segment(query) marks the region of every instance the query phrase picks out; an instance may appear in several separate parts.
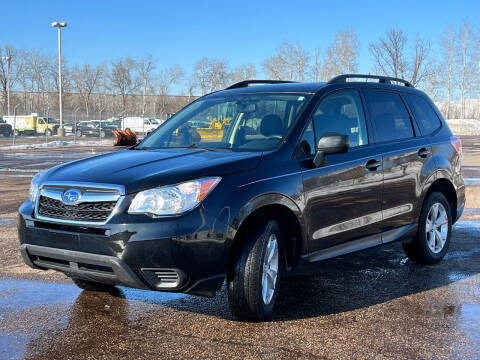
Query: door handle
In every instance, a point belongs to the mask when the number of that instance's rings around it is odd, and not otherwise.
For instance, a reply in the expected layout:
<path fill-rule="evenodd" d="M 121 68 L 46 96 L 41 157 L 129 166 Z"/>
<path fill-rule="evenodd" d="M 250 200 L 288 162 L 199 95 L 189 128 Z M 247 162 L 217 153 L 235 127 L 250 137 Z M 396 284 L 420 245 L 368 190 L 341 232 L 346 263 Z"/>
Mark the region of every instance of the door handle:
<path fill-rule="evenodd" d="M 430 153 L 431 151 L 429 149 L 425 148 L 421 148 L 418 152 L 418 156 L 422 158 L 426 158 Z"/>
<path fill-rule="evenodd" d="M 375 171 L 380 167 L 381 163 L 381 162 L 375 159 L 372 159 L 368 161 L 365 166 L 368 170 L 373 171 Z"/>

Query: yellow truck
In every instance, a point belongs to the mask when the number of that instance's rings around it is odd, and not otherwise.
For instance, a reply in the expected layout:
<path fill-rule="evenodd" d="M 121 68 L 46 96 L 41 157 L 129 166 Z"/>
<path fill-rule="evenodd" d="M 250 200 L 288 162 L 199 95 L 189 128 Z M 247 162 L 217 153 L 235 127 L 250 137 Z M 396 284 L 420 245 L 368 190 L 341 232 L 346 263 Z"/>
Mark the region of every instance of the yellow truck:
<path fill-rule="evenodd" d="M 221 141 L 223 137 L 224 128 L 230 125 L 232 118 L 230 117 L 222 119 L 213 118 L 210 116 L 206 117 L 210 122 L 208 127 L 200 127 L 196 128 L 197 133 L 201 136 L 202 141 Z"/>
<path fill-rule="evenodd" d="M 58 132 L 59 125 L 56 120 L 37 113 L 33 113 L 28 115 L 4 116 L 4 121 L 12 126 L 13 131 L 16 136 L 23 135 L 42 135 L 46 133 L 50 136 Z"/>

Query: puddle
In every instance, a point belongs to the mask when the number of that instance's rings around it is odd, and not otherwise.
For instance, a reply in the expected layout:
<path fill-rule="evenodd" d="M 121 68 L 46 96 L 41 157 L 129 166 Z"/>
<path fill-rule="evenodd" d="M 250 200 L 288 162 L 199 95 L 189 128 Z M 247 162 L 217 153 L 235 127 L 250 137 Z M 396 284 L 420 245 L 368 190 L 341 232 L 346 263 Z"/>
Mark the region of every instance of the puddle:
<path fill-rule="evenodd" d="M 34 174 L 0 174 L 0 178 L 33 178 Z"/>
<path fill-rule="evenodd" d="M 477 178 L 464 178 L 465 185 L 468 186 L 480 186 L 480 178 L 476 177 Z"/>
<path fill-rule="evenodd" d="M 468 208 L 464 210 L 463 215 L 480 215 L 480 208 Z"/>
<path fill-rule="evenodd" d="M 8 217 L 4 217 L 6 218 L 0 218 L 0 227 L 16 227 L 16 218 Z"/>
<path fill-rule="evenodd" d="M 43 305 L 69 302 L 73 303 L 83 290 L 72 284 L 64 284 L 48 283 L 32 281 L 7 279 L 8 280 L 0 280 L 0 314 L 6 311 L 22 310 Z M 140 301 L 145 303 L 161 305 L 173 300 L 189 297 L 189 295 L 174 293 L 167 293 L 143 290 L 122 287 L 118 287 L 121 291 L 122 295 L 126 300 L 133 301 Z"/>
<path fill-rule="evenodd" d="M 0 168 L 0 172 L 17 172 L 32 173 L 41 171 L 44 169 L 30 169 L 12 168 Z"/>

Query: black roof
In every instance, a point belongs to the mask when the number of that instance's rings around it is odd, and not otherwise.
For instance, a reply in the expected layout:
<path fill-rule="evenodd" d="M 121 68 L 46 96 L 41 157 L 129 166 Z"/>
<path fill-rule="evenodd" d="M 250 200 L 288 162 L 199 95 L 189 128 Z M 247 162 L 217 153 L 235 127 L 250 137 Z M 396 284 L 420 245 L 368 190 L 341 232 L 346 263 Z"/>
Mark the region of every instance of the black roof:
<path fill-rule="evenodd" d="M 293 92 L 314 93 L 327 84 L 324 82 L 291 82 L 289 83 L 283 83 L 259 85 L 230 89 L 221 90 L 215 93 L 219 94 L 228 93 L 229 94 L 242 93 L 273 92 Z"/>
<path fill-rule="evenodd" d="M 409 82 L 402 79 L 375 75 L 350 74 L 346 74 L 335 77 L 328 82 L 296 82 L 276 80 L 247 80 L 234 84 L 228 88 L 212 93 L 216 95 L 257 93 L 262 92 L 308 93 L 315 93 L 324 88 L 344 88 L 357 87 L 391 89 L 400 90 L 413 93 L 424 94 L 423 92 L 413 87 Z M 380 80 L 378 82 L 364 81 L 358 81 L 363 78 L 367 80 L 372 79 Z"/>

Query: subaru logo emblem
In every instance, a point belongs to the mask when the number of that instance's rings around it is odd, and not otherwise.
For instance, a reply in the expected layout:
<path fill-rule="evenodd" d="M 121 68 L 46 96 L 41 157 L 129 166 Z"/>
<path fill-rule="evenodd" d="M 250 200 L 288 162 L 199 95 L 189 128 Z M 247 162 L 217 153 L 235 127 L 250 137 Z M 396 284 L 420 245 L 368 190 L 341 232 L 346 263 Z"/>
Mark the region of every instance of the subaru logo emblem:
<path fill-rule="evenodd" d="M 82 195 L 80 191 L 76 189 L 69 189 L 63 193 L 62 198 L 63 203 L 67 205 L 75 205 L 80 199 Z"/>

